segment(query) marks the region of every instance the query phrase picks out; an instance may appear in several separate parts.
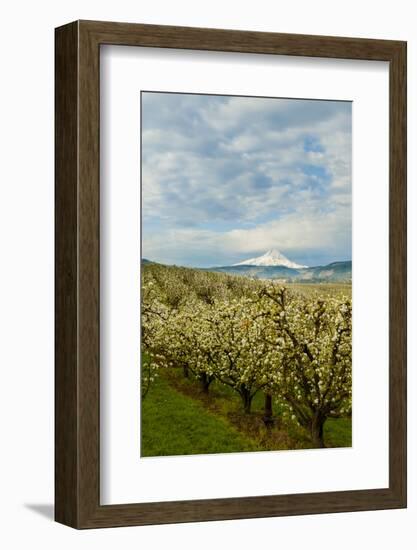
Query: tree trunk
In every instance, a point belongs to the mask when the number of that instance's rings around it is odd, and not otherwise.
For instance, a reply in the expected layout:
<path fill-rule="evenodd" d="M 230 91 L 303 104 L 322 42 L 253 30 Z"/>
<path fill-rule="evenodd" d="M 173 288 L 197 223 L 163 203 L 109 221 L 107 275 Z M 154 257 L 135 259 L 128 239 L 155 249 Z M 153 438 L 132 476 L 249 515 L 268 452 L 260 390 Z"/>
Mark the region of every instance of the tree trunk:
<path fill-rule="evenodd" d="M 185 378 L 189 378 L 189 370 L 187 365 L 183 365 L 183 374 Z"/>
<path fill-rule="evenodd" d="M 209 392 L 209 387 L 212 381 L 212 380 L 211 376 L 207 375 L 207 373 L 203 372 L 200 375 L 200 381 L 202 390 L 204 394 L 208 394 Z"/>
<path fill-rule="evenodd" d="M 252 397 L 249 389 L 243 384 L 242 384 L 240 389 L 240 393 L 242 400 L 243 405 L 245 414 L 250 414 L 251 410 L 251 406 L 253 395 Z"/>
<path fill-rule="evenodd" d="M 312 419 L 311 424 L 311 434 L 312 440 L 316 448 L 325 448 L 324 440 L 323 435 L 323 430 L 325 419 L 319 413 L 315 413 Z"/>
<path fill-rule="evenodd" d="M 273 417 L 272 398 L 271 394 L 267 393 L 265 393 L 264 409 L 264 413 L 263 420 L 265 425 L 268 429 L 272 428 L 272 427 L 274 423 Z"/>

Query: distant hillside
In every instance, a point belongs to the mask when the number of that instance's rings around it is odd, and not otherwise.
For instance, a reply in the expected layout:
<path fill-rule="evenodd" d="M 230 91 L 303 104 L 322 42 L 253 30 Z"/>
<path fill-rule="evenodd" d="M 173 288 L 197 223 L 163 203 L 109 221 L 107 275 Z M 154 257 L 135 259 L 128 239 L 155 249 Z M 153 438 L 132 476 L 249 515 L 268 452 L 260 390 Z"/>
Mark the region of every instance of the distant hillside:
<path fill-rule="evenodd" d="M 302 282 L 309 283 L 332 282 L 351 282 L 352 278 L 352 261 L 341 261 L 339 262 L 334 262 L 324 266 L 320 266 L 296 269 L 284 266 L 270 266 L 238 265 L 204 268 L 190 268 L 204 271 L 222 273 L 262 280 L 278 280 L 282 282 Z M 165 265 L 143 258 L 142 265 Z"/>
<path fill-rule="evenodd" d="M 352 261 L 342 261 L 340 262 L 334 262 L 324 266 L 320 266 L 296 269 L 283 266 L 260 266 L 240 265 L 206 268 L 205 271 L 219 272 L 259 279 L 278 279 L 284 282 L 349 282 L 352 278 Z"/>

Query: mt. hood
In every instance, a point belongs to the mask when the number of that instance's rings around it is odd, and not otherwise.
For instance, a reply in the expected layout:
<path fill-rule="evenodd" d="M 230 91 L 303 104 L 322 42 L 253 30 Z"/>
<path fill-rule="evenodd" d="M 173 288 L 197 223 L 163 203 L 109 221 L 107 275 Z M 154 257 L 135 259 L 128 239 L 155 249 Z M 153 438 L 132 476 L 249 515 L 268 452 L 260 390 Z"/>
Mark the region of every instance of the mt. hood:
<path fill-rule="evenodd" d="M 238 266 L 243 265 L 254 266 L 282 266 L 294 269 L 300 269 L 308 267 L 308 266 L 298 264 L 290 260 L 277 250 L 275 249 L 271 249 L 261 256 L 243 261 L 233 265 Z"/>

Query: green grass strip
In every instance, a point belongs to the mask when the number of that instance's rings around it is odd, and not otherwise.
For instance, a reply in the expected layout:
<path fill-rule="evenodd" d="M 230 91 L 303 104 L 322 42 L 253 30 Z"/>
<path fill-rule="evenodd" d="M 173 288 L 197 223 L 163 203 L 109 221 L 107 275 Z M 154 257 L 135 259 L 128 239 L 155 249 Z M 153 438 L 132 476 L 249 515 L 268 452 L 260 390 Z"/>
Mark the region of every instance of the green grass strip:
<path fill-rule="evenodd" d="M 224 420 L 210 413 L 199 402 L 179 393 L 169 385 L 167 381 L 157 377 L 143 403 L 142 408 L 142 430 L 141 457 L 180 455 L 222 453 L 252 451 L 257 449 L 254 443 L 244 437 Z"/>

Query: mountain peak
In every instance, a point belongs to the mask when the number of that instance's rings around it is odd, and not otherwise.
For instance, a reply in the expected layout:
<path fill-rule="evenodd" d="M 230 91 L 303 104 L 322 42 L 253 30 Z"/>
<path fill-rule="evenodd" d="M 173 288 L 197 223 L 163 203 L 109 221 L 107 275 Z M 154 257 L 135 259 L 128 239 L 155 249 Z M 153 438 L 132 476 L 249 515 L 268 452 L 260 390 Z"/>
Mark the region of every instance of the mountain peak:
<path fill-rule="evenodd" d="M 307 266 L 298 264 L 290 260 L 285 256 L 281 252 L 274 248 L 269 250 L 264 254 L 258 257 L 245 260 L 233 265 L 242 265 L 265 266 L 284 266 L 289 268 L 296 269 L 306 268 Z"/>

